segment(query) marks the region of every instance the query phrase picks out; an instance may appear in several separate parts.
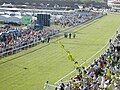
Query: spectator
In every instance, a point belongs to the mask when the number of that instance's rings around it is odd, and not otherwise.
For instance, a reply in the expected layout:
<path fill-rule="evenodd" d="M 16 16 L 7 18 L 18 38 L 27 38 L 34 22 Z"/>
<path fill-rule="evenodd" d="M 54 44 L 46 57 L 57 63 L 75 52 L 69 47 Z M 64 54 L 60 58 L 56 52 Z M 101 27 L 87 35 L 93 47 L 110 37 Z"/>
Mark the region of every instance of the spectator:
<path fill-rule="evenodd" d="M 71 33 L 69 33 L 69 39 L 71 39 Z"/>
<path fill-rule="evenodd" d="M 67 38 L 68 36 L 66 32 L 64 34 L 64 38 Z"/>
<path fill-rule="evenodd" d="M 65 88 L 65 90 L 70 90 L 70 87 L 68 83 Z"/>
<path fill-rule="evenodd" d="M 74 34 L 73 32 L 73 38 L 77 37 L 76 36 L 75 32 Z"/>
<path fill-rule="evenodd" d="M 47 40 L 48 44 L 50 40 L 50 36 L 48 35 Z"/>
<path fill-rule="evenodd" d="M 48 87 L 49 89 L 48 82 L 47 80 L 46 83 L 44 85 L 44 90 L 49 90 Z"/>

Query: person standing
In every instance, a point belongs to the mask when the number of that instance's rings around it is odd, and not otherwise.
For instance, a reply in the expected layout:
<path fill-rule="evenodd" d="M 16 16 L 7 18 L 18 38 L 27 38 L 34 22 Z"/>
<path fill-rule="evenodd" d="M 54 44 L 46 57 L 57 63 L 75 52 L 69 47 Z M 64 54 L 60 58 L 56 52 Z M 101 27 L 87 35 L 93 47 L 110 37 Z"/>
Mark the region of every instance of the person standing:
<path fill-rule="evenodd" d="M 69 33 L 69 39 L 71 39 L 71 33 Z"/>
<path fill-rule="evenodd" d="M 64 34 L 64 38 L 68 38 L 66 37 L 68 36 L 66 32 Z"/>
<path fill-rule="evenodd" d="M 49 85 L 48 87 L 48 81 L 46 81 L 46 83 L 44 85 L 44 90 L 48 90 Z"/>
<path fill-rule="evenodd" d="M 50 36 L 48 34 L 47 43 L 51 42 L 50 41 Z"/>
<path fill-rule="evenodd" d="M 73 38 L 77 37 L 76 36 L 75 32 L 74 34 L 73 32 Z"/>
<path fill-rule="evenodd" d="M 45 42 L 45 38 L 43 37 L 41 37 L 41 42 L 44 43 Z"/>
<path fill-rule="evenodd" d="M 70 87 L 68 83 L 67 86 L 66 85 L 65 90 L 70 90 Z"/>
<path fill-rule="evenodd" d="M 65 87 L 64 83 L 61 83 L 60 88 L 60 90 L 65 90 Z"/>

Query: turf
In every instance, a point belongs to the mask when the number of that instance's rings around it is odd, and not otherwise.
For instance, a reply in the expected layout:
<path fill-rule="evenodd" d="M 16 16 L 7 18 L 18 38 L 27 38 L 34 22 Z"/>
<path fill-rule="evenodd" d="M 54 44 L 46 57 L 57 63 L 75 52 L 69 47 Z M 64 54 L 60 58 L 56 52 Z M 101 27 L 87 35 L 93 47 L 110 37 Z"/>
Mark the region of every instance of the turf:
<path fill-rule="evenodd" d="M 54 84 L 57 80 L 61 78 L 74 69 L 74 64 L 70 61 L 67 59 L 67 55 L 63 49 L 62 50 L 60 46 L 58 43 L 57 39 L 59 39 L 72 54 L 75 59 L 78 60 L 79 64 L 81 64 L 99 50 L 106 44 L 116 31 L 116 30 L 119 26 L 120 20 L 120 15 L 116 15 L 110 14 L 108 15 L 103 17 L 88 24 L 77 28 L 73 31 L 76 32 L 76 38 L 74 39 L 66 39 L 62 37 L 52 40 L 50 44 L 41 44 L 36 46 L 36 47 L 26 50 L 23 51 L 15 55 L 10 56 L 6 58 L 1 59 L 0 62 L 0 90 L 43 90 L 43 86 L 46 80 L 50 81 L 49 82 L 49 83 Z"/>

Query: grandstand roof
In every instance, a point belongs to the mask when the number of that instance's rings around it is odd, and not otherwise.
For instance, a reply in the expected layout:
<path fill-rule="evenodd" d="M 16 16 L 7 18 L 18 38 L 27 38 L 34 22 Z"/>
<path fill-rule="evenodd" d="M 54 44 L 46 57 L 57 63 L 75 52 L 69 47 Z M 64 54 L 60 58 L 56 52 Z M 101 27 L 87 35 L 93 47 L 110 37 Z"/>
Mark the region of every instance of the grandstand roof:
<path fill-rule="evenodd" d="M 120 1 L 115 1 L 111 3 L 117 4 L 120 4 Z"/>
<path fill-rule="evenodd" d="M 12 7 L 15 6 L 10 3 L 8 4 L 4 3 L 0 6 L 5 7 Z"/>
<path fill-rule="evenodd" d="M 19 11 L 20 13 L 20 11 L 33 12 L 33 11 L 36 12 L 44 12 L 49 13 L 47 12 L 52 12 L 65 13 L 69 13 L 74 11 L 72 10 L 51 10 L 39 9 L 26 9 L 14 8 L 0 8 L 0 10 L 4 11 L 2 10 L 7 11 Z"/>
<path fill-rule="evenodd" d="M 0 21 L 9 23 L 10 22 L 16 23 L 20 23 L 22 18 L 22 16 L 14 16 L 4 15 L 0 15 Z"/>
<path fill-rule="evenodd" d="M 19 23 L 21 22 L 22 16 L 12 16 L 8 18 L 8 22 Z"/>
<path fill-rule="evenodd" d="M 108 2 L 116 4 L 120 4 L 120 0 L 109 0 Z"/>

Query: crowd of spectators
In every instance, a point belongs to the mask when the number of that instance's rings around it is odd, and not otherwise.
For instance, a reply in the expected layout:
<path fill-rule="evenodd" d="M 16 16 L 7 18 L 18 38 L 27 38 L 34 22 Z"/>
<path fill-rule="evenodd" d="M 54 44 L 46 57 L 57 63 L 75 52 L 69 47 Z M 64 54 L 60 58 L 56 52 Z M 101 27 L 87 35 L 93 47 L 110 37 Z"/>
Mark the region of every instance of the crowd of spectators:
<path fill-rule="evenodd" d="M 55 24 L 63 26 L 63 27 L 68 26 L 73 26 L 81 24 L 96 17 L 100 15 L 100 13 L 98 13 L 87 11 L 83 11 L 79 12 L 75 13 L 77 14 L 69 15 L 63 15 L 61 18 L 53 20 L 56 22 L 54 22 Z"/>
<path fill-rule="evenodd" d="M 95 59 L 93 63 L 87 68 L 83 67 L 79 70 L 79 74 L 73 78 L 71 78 L 71 80 L 66 84 L 63 82 L 61 82 L 59 87 L 61 88 L 57 88 L 54 90 L 120 90 L 120 59 L 119 61 L 120 57 L 120 35 L 119 33 L 113 42 L 110 39 L 109 43 L 110 45 L 108 49 L 97 59 Z"/>
<path fill-rule="evenodd" d="M 59 34 L 59 31 L 51 30 L 44 29 L 40 30 L 36 30 L 38 31 L 30 30 L 24 30 L 26 31 L 18 30 L 20 31 L 16 30 L 17 31 L 19 32 L 15 32 L 9 33 L 9 31 L 10 31 L 12 30 L 8 30 L 4 31 L 2 35 L 0 35 L 0 53 L 11 50 L 17 48 L 30 44 L 35 42 L 40 41 L 44 42 L 53 35 L 57 34 L 58 32 Z M 12 31 L 14 31 L 13 29 Z"/>

